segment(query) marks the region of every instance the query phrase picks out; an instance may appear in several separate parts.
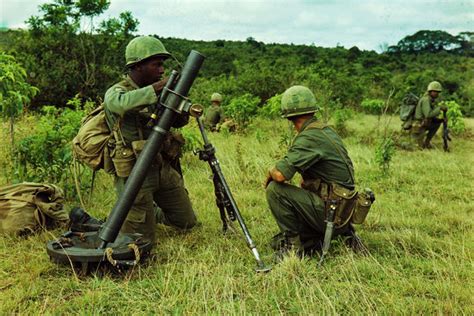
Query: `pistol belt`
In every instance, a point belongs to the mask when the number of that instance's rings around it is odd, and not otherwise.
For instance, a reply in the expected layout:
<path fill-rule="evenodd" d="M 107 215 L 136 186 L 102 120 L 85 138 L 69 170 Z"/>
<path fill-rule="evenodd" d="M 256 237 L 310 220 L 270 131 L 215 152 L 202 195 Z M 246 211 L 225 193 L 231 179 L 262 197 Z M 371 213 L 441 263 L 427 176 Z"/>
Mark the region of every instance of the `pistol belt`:
<path fill-rule="evenodd" d="M 347 225 L 350 222 L 355 210 L 358 194 L 356 190 L 347 188 L 336 183 L 328 183 L 321 179 L 312 179 L 303 181 L 302 188 L 317 194 L 323 201 L 325 205 L 325 217 L 327 217 L 331 203 L 336 203 L 336 207 L 334 221 L 335 228 L 340 228 Z"/>

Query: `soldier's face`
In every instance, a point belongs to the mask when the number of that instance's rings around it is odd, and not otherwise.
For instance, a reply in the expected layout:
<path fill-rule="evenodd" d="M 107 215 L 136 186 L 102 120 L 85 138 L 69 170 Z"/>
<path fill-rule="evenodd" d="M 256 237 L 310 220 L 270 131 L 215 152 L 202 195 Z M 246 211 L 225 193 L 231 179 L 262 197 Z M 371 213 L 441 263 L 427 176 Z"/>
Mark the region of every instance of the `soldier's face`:
<path fill-rule="evenodd" d="M 148 85 L 153 83 L 162 79 L 164 71 L 163 62 L 164 64 L 164 58 L 160 57 L 152 57 L 142 63 L 139 67 L 140 76 L 145 84 Z"/>
<path fill-rule="evenodd" d="M 432 91 L 434 90 L 430 91 L 430 94 L 431 98 L 435 99 L 439 96 L 439 92 L 437 91 Z"/>

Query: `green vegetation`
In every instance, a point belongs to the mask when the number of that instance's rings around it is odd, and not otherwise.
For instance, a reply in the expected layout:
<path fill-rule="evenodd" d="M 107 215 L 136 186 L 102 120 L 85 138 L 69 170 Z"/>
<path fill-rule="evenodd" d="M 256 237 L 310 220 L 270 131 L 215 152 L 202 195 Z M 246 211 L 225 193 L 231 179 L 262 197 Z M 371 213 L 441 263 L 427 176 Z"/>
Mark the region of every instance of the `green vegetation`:
<path fill-rule="evenodd" d="M 406 37 L 383 53 L 379 54 L 373 51 L 362 51 L 355 47 L 348 49 L 341 47 L 332 48 L 287 44 L 264 44 L 251 37 L 244 41 L 219 40 L 206 42 L 172 38 L 160 38 L 168 49 L 182 63 L 192 48 L 207 56 L 199 79 L 196 83 L 191 96 L 193 100 L 206 106 L 212 93 L 218 91 L 224 95 L 224 108 L 235 99 L 247 93 L 259 98 L 259 107 L 263 106 L 267 100 L 295 84 L 305 85 L 315 91 L 319 104 L 326 106 L 359 108 L 363 100 L 384 100 L 390 91 L 394 90 L 392 107 L 388 111 L 395 111 L 406 93 L 423 94 L 428 83 L 434 80 L 440 81 L 444 88 L 442 95 L 445 101 L 456 101 L 465 115 L 472 116 L 474 112 L 474 80 L 471 75 L 474 71 L 474 64 L 471 32 L 462 32 L 455 36 L 442 31 L 421 31 Z M 81 98 L 93 100 L 99 102 L 108 87 L 115 83 L 124 71 L 124 49 L 129 40 L 134 37 L 139 22 L 127 11 L 114 18 L 110 18 L 99 24 L 93 21 L 106 11 L 110 0 L 61 1 L 41 5 L 38 15 L 28 19 L 29 30 L 0 32 L 0 48 L 15 56 L 26 70 L 28 82 L 41 90 L 32 101 L 32 108 L 39 108 L 45 104 L 65 107 L 68 100 L 78 93 Z M 179 67 L 171 58 L 167 65 L 168 70 Z"/>
<path fill-rule="evenodd" d="M 15 120 L 23 111 L 24 106 L 28 105 L 32 98 L 38 92 L 37 88 L 33 87 L 26 82 L 26 71 L 16 61 L 14 57 L 1 52 L 0 53 L 0 116 L 10 120 L 10 138 L 12 147 L 15 147 L 14 134 L 14 124 Z"/>
<path fill-rule="evenodd" d="M 320 110 L 317 116 L 333 125 L 343 137 L 354 163 L 359 187 L 371 187 L 378 198 L 366 222 L 359 230 L 371 253 L 367 256 L 354 255 L 337 241 L 322 269 L 317 268 L 315 259 L 289 258 L 267 275 L 254 274 L 253 259 L 240 233 L 220 236 L 220 222 L 208 166 L 191 153 L 202 144 L 196 124 L 192 122 L 181 130 L 187 141 L 182 162 L 186 184 L 202 225 L 186 234 L 159 226 L 159 243 L 152 260 L 123 276 L 105 275 L 80 278 L 67 267 L 50 263 L 45 251 L 46 241 L 56 238 L 62 231 L 43 232 L 27 238 L 0 236 L 0 314 L 117 314 L 243 314 L 327 314 L 474 314 L 473 296 L 473 225 L 474 193 L 472 189 L 474 143 L 472 137 L 474 120 L 462 117 L 474 115 L 474 57 L 471 32 L 462 32 L 455 36 L 442 31 L 420 31 L 406 37 L 383 53 L 340 47 L 332 48 L 287 44 L 265 44 L 250 37 L 245 41 L 195 41 L 173 38 L 160 38 L 181 63 L 192 48 L 207 56 L 204 67 L 191 92 L 191 100 L 207 107 L 211 93 L 218 91 L 224 96 L 223 109 L 241 126 L 237 133 L 224 132 L 210 134 L 224 172 L 248 226 L 266 261 L 271 261 L 270 237 L 278 231 L 267 207 L 262 183 L 269 167 L 284 154 L 294 135 L 287 122 L 280 118 L 281 93 L 291 85 L 302 84 L 313 90 Z M 40 6 L 39 15 L 28 19 L 29 30 L 0 30 L 0 96 L 1 115 L 5 120 L 0 127 L 0 185 L 23 181 L 51 182 L 65 189 L 69 208 L 80 203 L 73 187 L 80 186 L 86 208 L 95 216 L 107 217 L 115 199 L 111 176 L 99 171 L 92 195 L 90 191 L 91 170 L 74 166 L 71 158 L 70 143 L 86 113 L 99 105 L 107 88 L 118 80 L 123 71 L 125 45 L 134 37 L 139 22 L 127 11 L 96 25 L 93 20 L 108 9 L 110 0 L 56 1 Z M 443 152 L 441 137 L 436 135 L 432 151 L 396 151 L 404 138 L 395 113 L 407 91 L 422 96 L 428 83 L 434 80 L 440 81 L 444 89 L 441 96 L 448 108 L 449 127 L 453 132 L 450 154 Z M 167 70 L 180 67 L 171 59 L 166 64 Z"/>
<path fill-rule="evenodd" d="M 51 263 L 45 252 L 45 242 L 58 236 L 62 231 L 45 232 L 26 238 L 0 237 L 0 289 L 2 296 L 0 314 L 64 314 L 68 313 L 91 314 L 105 313 L 134 314 L 150 313 L 195 314 L 355 313 L 362 314 L 473 314 L 474 308 L 472 303 L 473 223 L 474 196 L 472 188 L 474 142 L 469 136 L 474 126 L 474 119 L 465 120 L 468 133 L 454 138 L 450 153 L 443 152 L 441 138 L 438 134 L 433 141 L 436 149 L 428 151 L 403 152 L 392 157 L 390 177 L 381 176 L 374 155 L 378 122 L 378 117 L 358 114 L 346 123 L 349 134 L 344 140 L 355 165 L 356 177 L 361 187 L 370 186 L 376 193 L 377 200 L 366 222 L 358 231 L 370 250 L 369 256 L 354 255 L 339 242 L 335 242 L 323 268 L 317 269 L 317 259 L 306 260 L 290 259 L 277 266 L 269 274 L 261 275 L 254 272 L 254 261 L 240 233 L 221 236 L 219 215 L 216 207 L 209 167 L 190 152 L 186 153 L 182 161 L 186 184 L 202 225 L 186 235 L 162 226 L 158 227 L 159 243 L 153 260 L 122 277 L 112 276 L 77 278 L 68 267 Z M 217 154 L 237 202 L 261 253 L 267 262 L 271 261 L 270 237 L 277 232 L 277 227 L 267 207 L 262 184 L 267 170 L 286 149 L 277 142 L 287 131 L 287 121 L 256 119 L 247 129 L 245 134 L 210 134 L 211 140 L 217 148 Z M 112 177 L 100 171 L 92 198 L 86 201 L 87 210 L 102 218 L 110 212 L 115 196 L 112 188 Z M 18 134 L 28 135 L 34 119 L 24 119 L 18 125 Z M 387 132 L 396 134 L 399 130 L 398 120 L 394 116 Z M 5 139 L 7 125 L 3 124 L 1 137 Z M 187 130 L 198 133 L 193 123 Z M 2 149 L 8 149 L 8 142 L 1 142 Z M 3 176 L 0 184 L 7 184 Z"/>

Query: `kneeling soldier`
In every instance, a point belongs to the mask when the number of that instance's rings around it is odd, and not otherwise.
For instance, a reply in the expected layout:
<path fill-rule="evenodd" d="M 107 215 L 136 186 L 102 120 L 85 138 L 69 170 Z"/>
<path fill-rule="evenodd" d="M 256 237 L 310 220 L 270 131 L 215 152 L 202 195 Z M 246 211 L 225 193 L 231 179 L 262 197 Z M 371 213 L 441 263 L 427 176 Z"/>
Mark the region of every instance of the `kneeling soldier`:
<path fill-rule="evenodd" d="M 428 86 L 425 94 L 419 101 L 416 108 L 414 117 L 415 121 L 413 127 L 412 136 L 416 139 L 418 146 L 422 149 L 432 149 L 431 140 L 439 128 L 443 120 L 437 117 L 440 113 L 440 111 L 447 111 L 447 107 L 443 105 L 441 106 L 437 106 L 437 100 L 442 90 L 441 84 L 436 81 L 432 81 Z"/>
<path fill-rule="evenodd" d="M 134 39 L 127 45 L 125 54 L 128 73 L 123 80 L 109 88 L 105 95 L 104 104 L 107 123 L 114 134 L 115 143 L 111 151 L 111 156 L 115 170 L 115 187 L 118 195 L 122 194 L 125 184 L 139 154 L 151 131 L 152 123 L 156 116 L 158 99 L 166 82 L 163 78 L 164 70 L 163 63 L 170 55 L 161 42 L 156 37 L 142 36 Z M 121 230 L 122 233 L 140 233 L 154 242 L 156 241 L 155 226 L 157 222 L 183 229 L 192 228 L 196 223 L 196 217 L 181 176 L 175 163 L 179 159 L 180 145 L 179 137 L 168 132 L 161 150 L 155 159 L 133 204 Z M 188 116 L 183 116 L 176 120 L 172 127 L 181 127 L 188 123 Z"/>
<path fill-rule="evenodd" d="M 313 114 L 318 110 L 313 93 L 307 88 L 303 86 L 293 86 L 284 92 L 281 105 L 282 115 L 293 123 L 297 133 L 285 157 L 277 162 L 275 166 L 270 170 L 266 180 L 266 194 L 270 209 L 278 224 L 281 234 L 275 236 L 273 246 L 277 251 L 277 256 L 280 260 L 290 249 L 300 255 L 309 250 L 320 250 L 326 226 L 325 221 L 328 208 L 333 206 L 336 214 L 333 220 L 336 228 L 334 236 L 342 234 L 355 237 L 353 227 L 349 222 L 354 210 L 356 197 L 353 164 L 339 135 L 331 128 L 316 119 Z M 300 188 L 287 183 L 297 172 L 301 174 L 303 180 Z"/>

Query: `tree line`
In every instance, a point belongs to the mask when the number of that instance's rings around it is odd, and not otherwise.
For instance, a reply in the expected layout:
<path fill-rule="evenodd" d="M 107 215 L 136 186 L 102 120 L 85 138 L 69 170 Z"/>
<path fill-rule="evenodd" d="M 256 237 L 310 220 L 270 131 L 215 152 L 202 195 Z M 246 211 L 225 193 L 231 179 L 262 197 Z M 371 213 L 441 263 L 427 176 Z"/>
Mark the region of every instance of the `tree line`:
<path fill-rule="evenodd" d="M 248 95 L 255 99 L 260 107 L 291 85 L 302 84 L 311 87 L 322 107 L 359 109 L 363 100 L 380 99 L 384 100 L 392 93 L 391 110 L 395 111 L 406 93 L 422 94 L 430 81 L 436 80 L 444 84 L 443 99 L 459 103 L 464 114 L 469 116 L 474 114 L 474 79 L 472 75 L 474 68 L 473 32 L 462 32 L 455 36 L 443 31 L 423 30 L 405 37 L 382 53 L 361 50 L 355 46 L 348 49 L 343 47 L 327 48 L 303 45 L 264 43 L 250 37 L 245 41 L 200 41 L 172 38 L 163 38 L 156 34 L 175 58 L 168 61 L 167 69 L 179 68 L 178 61 L 183 62 L 191 49 L 198 50 L 207 57 L 201 73 L 193 88 L 191 96 L 194 101 L 207 104 L 212 93 L 217 91 L 224 95 L 224 106 L 237 98 Z M 39 6 L 39 15 L 30 17 L 27 30 L 4 30 L 0 32 L 0 48 L 15 59 L 26 71 L 26 81 L 39 91 L 30 101 L 30 109 L 37 109 L 42 106 L 68 107 L 67 102 L 76 95 L 84 100 L 100 102 L 106 90 L 124 74 L 124 51 L 129 40 L 136 36 L 139 23 L 128 11 L 97 24 L 94 20 L 106 11 L 111 3 L 107 0 L 84 0 L 70 1 L 56 0 Z"/>

